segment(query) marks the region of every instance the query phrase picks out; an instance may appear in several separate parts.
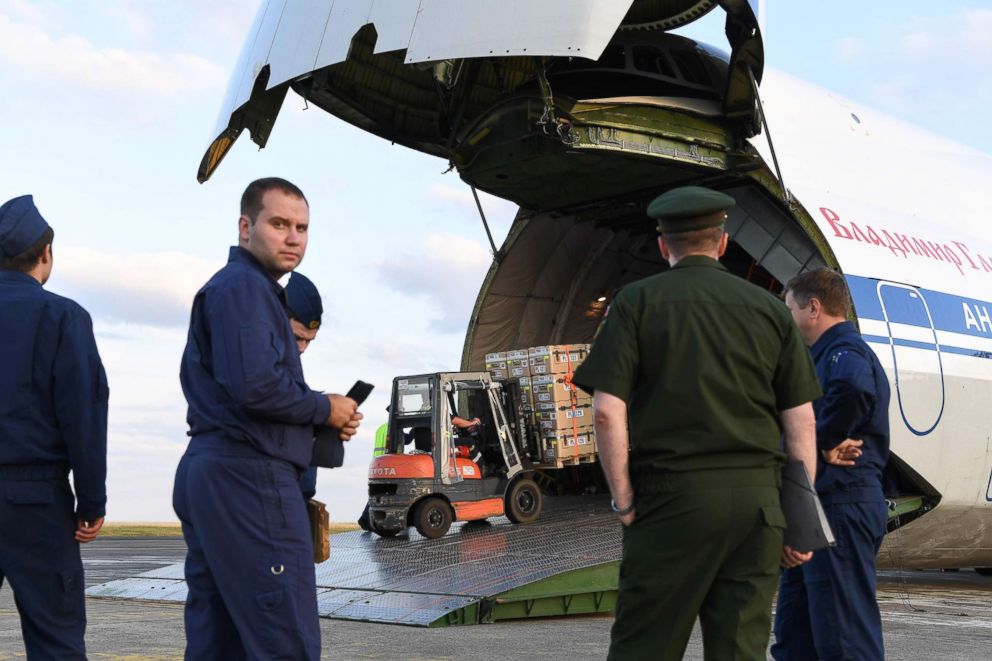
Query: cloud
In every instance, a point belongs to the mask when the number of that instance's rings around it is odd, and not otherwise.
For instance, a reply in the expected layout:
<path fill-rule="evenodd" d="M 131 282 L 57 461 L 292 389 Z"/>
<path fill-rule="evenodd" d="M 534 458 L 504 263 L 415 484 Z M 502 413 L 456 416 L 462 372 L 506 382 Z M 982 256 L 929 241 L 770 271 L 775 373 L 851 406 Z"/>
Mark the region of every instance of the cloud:
<path fill-rule="evenodd" d="M 478 286 L 493 260 L 489 250 L 477 241 L 453 234 L 435 233 L 427 236 L 417 254 L 399 254 L 388 261 L 378 260 L 371 263 L 370 268 L 377 273 L 388 286 L 402 293 L 426 298 L 432 305 L 424 310 L 432 329 L 444 333 L 462 332 L 478 293 Z"/>
<path fill-rule="evenodd" d="M 987 71 L 992 52 L 992 41 L 987 38 L 992 29 L 992 9 L 965 9 L 934 16 L 908 16 L 881 27 L 870 35 L 850 36 L 835 42 L 836 60 L 847 69 L 848 83 L 852 88 L 861 87 L 861 98 L 891 114 L 916 121 L 923 117 L 927 126 L 969 144 L 988 150 L 988 141 L 967 128 L 982 121 L 992 100 L 992 80 Z"/>
<path fill-rule="evenodd" d="M 171 491 L 176 467 L 187 443 L 186 407 L 178 377 L 180 359 L 186 338 L 185 330 L 109 321 L 98 318 L 93 322 L 96 340 L 108 378 L 110 393 L 108 424 L 108 518 L 119 521 L 142 521 L 171 520 L 175 518 L 171 508 Z"/>
<path fill-rule="evenodd" d="M 40 79 L 63 86 L 68 85 L 103 94 L 168 98 L 221 86 L 226 81 L 227 71 L 196 54 L 181 52 L 162 54 L 149 51 L 97 46 L 84 37 L 74 34 L 55 36 L 49 32 L 39 15 L 27 16 L 32 20 L 13 20 L 8 16 L 0 15 L 0 61 L 9 72 L 29 80 Z"/>
<path fill-rule="evenodd" d="M 430 371 L 434 365 L 427 358 L 423 344 L 406 343 L 388 339 L 376 339 L 363 344 L 361 352 L 366 359 L 373 361 L 381 367 L 382 373 L 391 378 L 399 373 L 406 372 L 417 373 Z M 451 365 L 446 368 L 451 370 Z"/>
<path fill-rule="evenodd" d="M 118 0 L 114 3 L 100 3 L 95 6 L 102 12 L 121 23 L 132 37 L 146 38 L 152 34 L 153 28 L 151 17 L 147 16 L 131 6 Z"/>
<path fill-rule="evenodd" d="M 953 58 L 965 66 L 969 65 L 968 61 L 961 60 L 962 56 L 970 54 L 979 57 L 992 57 L 992 43 L 987 37 L 992 28 L 992 10 L 978 9 L 968 9 L 940 17 L 914 18 L 900 27 L 899 49 L 901 55 L 926 59 L 941 58 Z M 987 62 L 973 63 L 984 68 Z"/>
<path fill-rule="evenodd" d="M 981 62 L 985 68 L 988 64 L 988 58 L 992 57 L 992 40 L 988 39 L 992 31 L 992 10 L 968 10 L 963 14 L 959 43 L 968 52 L 979 57 L 987 58 Z"/>
<path fill-rule="evenodd" d="M 42 24 L 46 22 L 47 16 L 42 8 L 25 0 L 0 0 L 0 16 L 13 16 L 23 21 L 34 24 Z"/>
<path fill-rule="evenodd" d="M 175 252 L 112 254 L 86 248 L 64 246 L 55 250 L 55 267 L 50 287 L 76 300 L 90 311 L 92 316 L 139 324 L 163 327 L 185 326 L 188 322 L 191 304 L 195 293 L 222 264 Z"/>
<path fill-rule="evenodd" d="M 457 188 L 442 184 L 434 184 L 430 190 L 430 195 L 432 199 L 445 205 L 449 205 L 457 207 L 463 210 L 477 213 L 476 205 L 471 190 L 468 186 L 459 187 Z"/>
<path fill-rule="evenodd" d="M 834 47 L 839 57 L 843 60 L 856 60 L 866 53 L 869 49 L 868 43 L 863 39 L 855 37 L 846 37 L 837 41 Z"/>
<path fill-rule="evenodd" d="M 926 56 L 931 54 L 940 47 L 940 37 L 932 33 L 925 31 L 914 31 L 903 35 L 901 39 L 900 48 L 905 55 L 916 56 Z"/>
<path fill-rule="evenodd" d="M 441 206 L 457 209 L 473 219 L 479 219 L 478 210 L 469 185 L 454 186 L 443 184 L 435 184 L 430 188 L 429 193 L 430 198 Z M 515 216 L 518 207 L 514 203 L 491 195 L 482 191 L 478 191 L 482 207 L 490 224 L 496 223 L 509 224 Z"/>

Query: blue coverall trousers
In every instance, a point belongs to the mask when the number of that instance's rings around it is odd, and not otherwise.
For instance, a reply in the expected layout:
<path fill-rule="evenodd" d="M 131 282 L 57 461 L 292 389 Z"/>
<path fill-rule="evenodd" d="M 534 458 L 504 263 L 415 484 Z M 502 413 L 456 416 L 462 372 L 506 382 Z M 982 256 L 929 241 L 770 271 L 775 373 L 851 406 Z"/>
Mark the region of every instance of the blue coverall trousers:
<path fill-rule="evenodd" d="M 15 603 L 20 616 L 25 649 L 29 659 L 52 659 L 65 660 L 86 659 L 84 638 L 86 625 L 83 570 L 78 543 L 75 539 L 74 497 L 68 482 L 65 466 L 0 466 L 0 558 L 0 587 L 7 579 L 14 593 Z"/>
<path fill-rule="evenodd" d="M 185 614 L 187 640 L 186 659 L 206 659 L 320 659 L 320 633 L 316 599 L 315 576 L 309 523 L 295 468 L 289 463 L 264 455 L 248 445 L 224 439 L 198 437 L 191 440 L 189 448 L 181 460 L 176 475 L 173 502 L 188 547 L 185 569 L 188 591 Z"/>
<path fill-rule="evenodd" d="M 770 650 L 775 661 L 848 661 L 881 661 L 884 657 L 880 614 L 876 598 L 876 557 L 886 529 L 887 507 L 883 500 L 876 502 L 824 504 L 825 513 L 836 539 L 836 547 L 815 552 L 811 561 L 799 567 L 784 570 L 781 575 L 774 625 L 775 643 Z"/>

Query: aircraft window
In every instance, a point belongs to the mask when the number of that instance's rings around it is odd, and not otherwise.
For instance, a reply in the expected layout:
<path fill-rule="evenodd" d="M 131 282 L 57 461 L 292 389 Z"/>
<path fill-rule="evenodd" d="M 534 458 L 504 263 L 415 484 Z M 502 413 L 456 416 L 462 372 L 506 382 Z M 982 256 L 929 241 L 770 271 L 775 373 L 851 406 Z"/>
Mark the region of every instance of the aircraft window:
<path fill-rule="evenodd" d="M 700 85 L 711 86 L 712 84 L 711 79 L 702 61 L 697 54 L 690 51 L 675 49 L 669 51 L 683 77 L 687 82 Z"/>
<path fill-rule="evenodd" d="M 636 46 L 632 48 L 634 67 L 638 70 L 671 78 L 677 78 L 675 72 L 664 53 L 662 49 L 649 46 Z"/>

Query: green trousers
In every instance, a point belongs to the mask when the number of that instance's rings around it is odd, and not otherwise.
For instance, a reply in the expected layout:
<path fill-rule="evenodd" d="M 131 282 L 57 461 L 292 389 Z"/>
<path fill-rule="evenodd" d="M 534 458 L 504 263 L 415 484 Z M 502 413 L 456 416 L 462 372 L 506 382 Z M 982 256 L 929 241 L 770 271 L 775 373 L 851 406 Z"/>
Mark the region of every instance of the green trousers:
<path fill-rule="evenodd" d="M 635 522 L 624 530 L 616 619 L 611 632 L 610 661 L 682 659 L 697 615 L 700 619 L 706 660 L 765 660 L 771 625 L 771 604 L 776 586 L 785 519 L 779 505 L 779 469 L 705 471 L 639 479 L 636 498 L 637 512 Z"/>

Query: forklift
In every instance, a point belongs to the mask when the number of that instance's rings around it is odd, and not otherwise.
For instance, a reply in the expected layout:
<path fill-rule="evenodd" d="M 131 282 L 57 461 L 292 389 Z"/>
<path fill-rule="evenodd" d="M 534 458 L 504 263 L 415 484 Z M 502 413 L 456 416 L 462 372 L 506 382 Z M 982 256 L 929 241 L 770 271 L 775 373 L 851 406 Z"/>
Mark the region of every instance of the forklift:
<path fill-rule="evenodd" d="M 515 524 L 528 524 L 540 518 L 543 497 L 524 452 L 527 431 L 518 406 L 517 383 L 494 381 L 488 372 L 446 372 L 394 378 L 385 454 L 374 458 L 369 468 L 369 523 L 373 532 L 388 538 L 413 525 L 422 536 L 432 539 L 443 537 L 454 521 L 479 521 L 504 515 Z M 462 430 L 452 422 L 456 417 L 480 420 L 478 424 Z"/>

